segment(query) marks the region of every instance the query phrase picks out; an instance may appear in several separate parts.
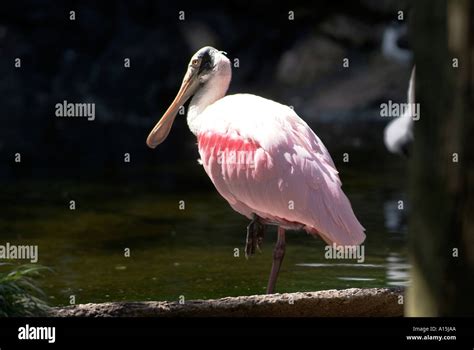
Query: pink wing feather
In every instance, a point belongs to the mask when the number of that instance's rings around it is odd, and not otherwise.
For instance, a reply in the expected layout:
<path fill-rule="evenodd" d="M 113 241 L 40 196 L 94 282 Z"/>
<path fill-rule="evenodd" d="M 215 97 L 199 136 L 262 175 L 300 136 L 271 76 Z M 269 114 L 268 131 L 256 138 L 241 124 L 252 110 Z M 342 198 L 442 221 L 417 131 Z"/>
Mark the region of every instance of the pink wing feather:
<path fill-rule="evenodd" d="M 303 120 L 289 107 L 254 95 L 239 94 L 227 96 L 208 107 L 200 116 L 201 122 L 198 134 L 198 146 L 203 166 L 219 193 L 229 202 L 233 209 L 249 218 L 255 213 L 266 220 L 288 228 L 304 228 L 308 233 L 321 236 L 326 242 L 347 245 L 361 244 L 365 238 L 364 229 L 354 215 L 350 202 L 342 190 L 338 173 L 329 153 L 321 141 Z"/>

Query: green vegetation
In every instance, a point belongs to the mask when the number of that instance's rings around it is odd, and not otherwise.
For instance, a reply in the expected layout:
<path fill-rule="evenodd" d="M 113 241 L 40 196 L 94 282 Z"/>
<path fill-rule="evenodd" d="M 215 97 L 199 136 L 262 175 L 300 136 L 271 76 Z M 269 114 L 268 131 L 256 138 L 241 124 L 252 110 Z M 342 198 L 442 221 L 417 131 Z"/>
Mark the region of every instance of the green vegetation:
<path fill-rule="evenodd" d="M 41 316 L 46 314 L 49 308 L 45 300 L 45 294 L 37 285 L 37 279 L 41 274 L 42 271 L 49 270 L 47 267 L 29 264 L 21 265 L 15 265 L 8 263 L 0 263 L 0 317 L 14 317 Z"/>

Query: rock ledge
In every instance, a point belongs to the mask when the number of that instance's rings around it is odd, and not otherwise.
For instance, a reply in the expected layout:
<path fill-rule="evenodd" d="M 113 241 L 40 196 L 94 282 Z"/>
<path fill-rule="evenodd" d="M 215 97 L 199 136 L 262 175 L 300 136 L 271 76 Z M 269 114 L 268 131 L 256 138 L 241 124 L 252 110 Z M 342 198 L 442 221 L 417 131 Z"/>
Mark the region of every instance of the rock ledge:
<path fill-rule="evenodd" d="M 362 289 L 354 288 L 342 290 L 329 290 L 314 292 L 308 292 L 232 297 L 210 300 L 195 300 L 187 301 L 183 304 L 176 302 L 157 301 L 137 302 L 115 302 L 95 304 L 91 303 L 72 306 L 52 308 L 51 316 L 64 317 L 341 317 L 375 316 L 384 317 L 398 317 L 403 316 L 403 304 L 399 304 L 399 296 L 403 295 L 403 288 L 378 288 Z"/>

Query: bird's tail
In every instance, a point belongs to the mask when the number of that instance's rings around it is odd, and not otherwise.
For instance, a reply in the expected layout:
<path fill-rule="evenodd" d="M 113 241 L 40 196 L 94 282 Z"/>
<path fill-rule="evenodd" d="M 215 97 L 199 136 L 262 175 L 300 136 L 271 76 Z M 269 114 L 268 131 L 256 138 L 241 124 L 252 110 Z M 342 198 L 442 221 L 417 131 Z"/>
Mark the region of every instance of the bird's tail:
<path fill-rule="evenodd" d="M 346 245 L 359 245 L 363 243 L 366 237 L 365 232 L 365 228 L 360 224 L 353 211 L 349 200 L 339 187 L 338 195 L 326 195 L 331 198 L 327 198 L 324 194 L 317 199 L 318 203 L 315 207 L 318 208 L 318 212 L 313 217 L 314 225 L 306 225 L 305 230 L 310 234 L 320 236 L 327 244 Z"/>

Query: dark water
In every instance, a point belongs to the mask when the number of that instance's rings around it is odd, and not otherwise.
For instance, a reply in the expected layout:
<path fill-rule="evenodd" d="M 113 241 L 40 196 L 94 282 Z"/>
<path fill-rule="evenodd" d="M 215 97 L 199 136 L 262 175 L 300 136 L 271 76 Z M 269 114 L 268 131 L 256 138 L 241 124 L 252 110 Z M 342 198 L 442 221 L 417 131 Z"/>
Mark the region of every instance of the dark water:
<path fill-rule="evenodd" d="M 177 300 L 181 295 L 187 299 L 210 298 L 264 293 L 271 262 L 276 232 L 274 227 L 267 231 L 263 252 L 246 261 L 243 252 L 247 219 L 234 212 L 215 191 L 183 191 L 179 194 L 148 190 L 137 181 L 132 185 L 71 181 L 44 181 L 15 183 L 4 187 L 2 192 L 3 214 L 0 221 L 3 242 L 23 244 L 39 244 L 39 263 L 54 268 L 54 273 L 47 273 L 41 282 L 53 305 L 68 305 L 70 295 L 75 295 L 77 303 L 129 300 Z M 397 286 L 406 284 L 408 266 L 406 262 L 404 212 L 397 207 L 398 200 L 406 198 L 403 192 L 403 162 L 394 157 L 391 162 L 351 165 L 336 161 L 347 194 L 359 219 L 367 231 L 364 263 L 358 263 L 354 260 L 325 260 L 323 242 L 302 232 L 288 232 L 287 237 L 287 251 L 277 285 L 277 292 L 311 291 L 336 288 Z M 76 210 L 68 210 L 71 197 L 76 200 Z M 185 200 L 185 210 L 178 209 L 180 200 Z M 240 249 L 240 257 L 234 257 L 235 248 Z M 123 256 L 126 248 L 130 249 L 130 257 Z M 176 181 L 186 181 L 186 174 Z M 196 172 L 204 171 L 196 165 Z"/>

